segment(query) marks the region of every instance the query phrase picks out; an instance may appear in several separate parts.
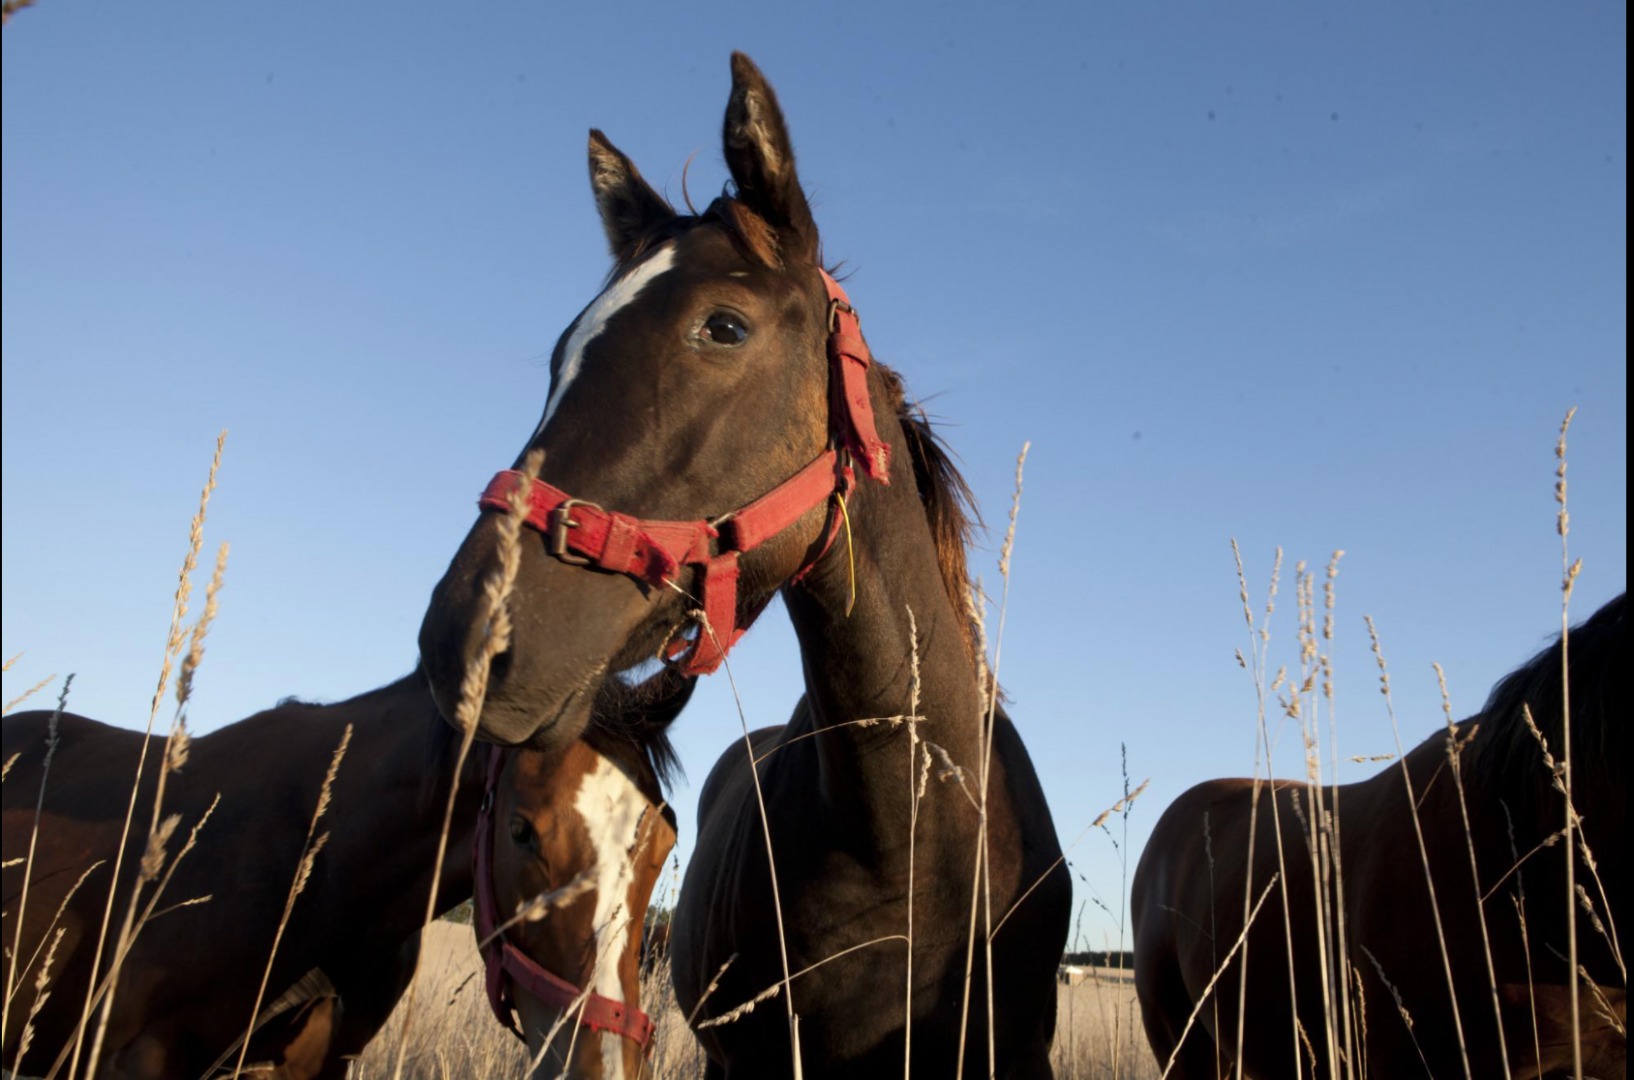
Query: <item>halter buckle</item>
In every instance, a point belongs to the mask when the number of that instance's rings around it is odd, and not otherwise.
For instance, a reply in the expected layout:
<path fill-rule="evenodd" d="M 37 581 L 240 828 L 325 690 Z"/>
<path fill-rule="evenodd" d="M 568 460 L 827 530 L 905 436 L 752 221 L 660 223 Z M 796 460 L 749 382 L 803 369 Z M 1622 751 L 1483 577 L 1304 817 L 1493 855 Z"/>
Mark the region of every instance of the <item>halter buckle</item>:
<path fill-rule="evenodd" d="M 857 320 L 860 327 L 860 319 L 855 310 L 847 301 L 834 297 L 829 300 L 826 321 L 827 333 L 832 336 L 836 331 L 839 321 L 839 317 L 842 312 L 850 315 Z"/>
<path fill-rule="evenodd" d="M 578 527 L 581 523 L 571 517 L 571 509 L 576 506 L 584 506 L 604 513 L 602 506 L 587 500 L 569 498 L 557 506 L 549 515 L 550 528 L 547 537 L 547 552 L 564 563 L 579 566 L 591 565 L 591 559 L 574 554 L 568 549 L 567 529 Z"/>

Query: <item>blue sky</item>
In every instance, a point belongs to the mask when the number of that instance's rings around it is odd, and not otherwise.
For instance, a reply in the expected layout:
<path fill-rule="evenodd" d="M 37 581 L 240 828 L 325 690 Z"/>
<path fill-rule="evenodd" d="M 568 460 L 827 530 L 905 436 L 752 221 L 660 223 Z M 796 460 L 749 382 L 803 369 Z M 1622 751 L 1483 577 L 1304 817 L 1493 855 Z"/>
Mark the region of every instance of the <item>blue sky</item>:
<path fill-rule="evenodd" d="M 291 695 L 334 700 L 405 673 L 427 596 L 474 516 L 474 496 L 532 432 L 547 395 L 547 355 L 608 268 L 585 176 L 585 129 L 602 127 L 662 191 L 706 201 L 725 181 L 717 143 L 731 48 L 751 54 L 779 89 L 830 258 L 843 260 L 873 348 L 939 416 L 992 524 L 1003 528 L 1016 451 L 1031 440 L 1000 671 L 1067 841 L 1121 794 L 1120 744 L 1133 781 L 1153 779 L 1129 820 L 1130 865 L 1162 805 L 1196 780 L 1252 770 L 1256 695 L 1232 653 L 1247 644 L 1229 541 L 1240 540 L 1259 607 L 1276 546 L 1289 553 L 1271 663 L 1294 663 L 1291 564 L 1342 549 L 1335 650 L 1341 751 L 1372 755 L 1392 745 L 1361 616 L 1377 619 L 1408 741 L 1441 722 L 1431 661 L 1444 664 L 1459 716 L 1558 628 L 1560 559 L 1551 489 L 1555 430 L 1571 405 L 1572 550 L 1585 561 L 1574 609 L 1581 618 L 1626 584 L 1626 12 L 1623 5 L 948 5 L 116 4 L 40 0 L 3 31 L 3 634 L 8 698 L 46 674 L 76 672 L 72 708 L 126 726 L 145 721 L 190 516 L 218 428 L 231 431 L 206 536 L 234 552 L 191 717 L 205 731 Z M 795 640 L 776 607 L 731 659 L 751 727 L 784 719 L 800 691 Z M 695 787 L 740 725 L 725 679 L 714 678 L 676 730 L 691 780 L 674 798 L 690 833 Z M 1089 943 L 1113 939 L 1124 871 L 1109 836 L 1093 833 L 1073 851 Z M 996 590 L 998 528 L 972 564 Z"/>

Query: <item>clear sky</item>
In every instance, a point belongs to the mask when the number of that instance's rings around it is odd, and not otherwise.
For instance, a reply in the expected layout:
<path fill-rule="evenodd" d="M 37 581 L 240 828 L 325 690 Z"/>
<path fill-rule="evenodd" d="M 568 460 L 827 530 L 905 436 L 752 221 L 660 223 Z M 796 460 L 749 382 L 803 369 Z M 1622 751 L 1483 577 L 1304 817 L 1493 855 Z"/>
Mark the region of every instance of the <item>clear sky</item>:
<path fill-rule="evenodd" d="M 123 4 L 40 0 L 3 30 L 3 644 L 8 698 L 46 674 L 76 672 L 72 708 L 126 726 L 145 721 L 191 514 L 218 428 L 231 429 L 206 542 L 231 541 L 232 561 L 191 717 L 205 731 L 292 695 L 336 700 L 407 672 L 426 598 L 475 515 L 474 497 L 534 429 L 546 398 L 550 349 L 608 269 L 585 170 L 585 130 L 600 126 L 672 198 L 708 199 L 725 181 L 718 143 L 731 48 L 750 53 L 779 90 L 830 258 L 843 260 L 873 348 L 930 404 L 996 527 L 973 563 L 992 591 L 1017 450 L 1031 440 L 1000 671 L 1067 842 L 1122 792 L 1120 746 L 1132 781 L 1153 780 L 1129 818 L 1129 868 L 1160 808 L 1192 782 L 1254 768 L 1255 689 L 1232 655 L 1247 643 L 1229 541 L 1240 540 L 1259 607 L 1277 545 L 1288 551 L 1271 663 L 1295 663 L 1291 565 L 1342 549 L 1335 650 L 1341 751 L 1373 755 L 1392 746 L 1361 615 L 1378 622 L 1407 741 L 1442 721 L 1431 661 L 1445 665 L 1455 712 L 1466 715 L 1560 623 L 1551 451 L 1562 414 L 1580 405 L 1570 444 L 1573 552 L 1585 561 L 1574 612 L 1582 618 L 1626 584 L 1626 12 L 1623 4 L 729 4 Z M 784 720 L 800 691 L 796 642 L 775 606 L 731 659 L 751 726 Z M 690 780 L 675 793 L 688 845 L 697 787 L 740 723 L 723 677 L 702 689 L 676 730 Z M 1073 852 L 1088 944 L 1114 940 L 1124 873 L 1110 836 L 1093 832 Z M 1297 774 L 1301 754 L 1285 734 L 1276 761 Z"/>

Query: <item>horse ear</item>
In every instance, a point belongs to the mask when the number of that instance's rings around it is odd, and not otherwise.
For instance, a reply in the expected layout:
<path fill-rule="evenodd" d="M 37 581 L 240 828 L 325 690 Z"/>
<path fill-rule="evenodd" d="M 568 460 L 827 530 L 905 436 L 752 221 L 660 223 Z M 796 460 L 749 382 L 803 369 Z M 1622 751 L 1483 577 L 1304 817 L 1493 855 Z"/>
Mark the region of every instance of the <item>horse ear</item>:
<path fill-rule="evenodd" d="M 591 185 L 611 251 L 615 259 L 623 261 L 633 254 L 640 240 L 658 226 L 674 217 L 674 210 L 642 177 L 630 159 L 615 147 L 600 130 L 592 129 L 589 134 L 588 156 Z"/>
<path fill-rule="evenodd" d="M 723 126 L 723 150 L 728 167 L 737 189 L 737 198 L 776 229 L 784 252 L 800 261 L 813 262 L 818 258 L 818 233 L 808 203 L 797 176 L 791 140 L 774 91 L 758 68 L 743 53 L 733 52 L 731 60 L 733 83 Z"/>

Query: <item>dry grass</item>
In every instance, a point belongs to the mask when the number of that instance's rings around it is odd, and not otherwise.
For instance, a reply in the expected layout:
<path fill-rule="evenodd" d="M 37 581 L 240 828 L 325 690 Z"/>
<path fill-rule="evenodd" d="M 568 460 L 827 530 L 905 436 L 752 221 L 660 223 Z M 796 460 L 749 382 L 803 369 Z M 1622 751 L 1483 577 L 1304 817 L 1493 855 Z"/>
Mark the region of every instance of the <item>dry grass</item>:
<path fill-rule="evenodd" d="M 409 1045 L 402 1049 L 402 1005 L 352 1069 L 355 1080 L 378 1080 L 391 1075 L 392 1065 L 401 1048 L 406 1062 L 402 1075 L 409 1080 L 453 1080 L 461 1078 L 524 1076 L 528 1056 L 522 1044 L 493 1021 L 483 993 L 481 967 L 470 926 L 437 921 L 423 933 L 421 963 L 414 982 L 422 1008 L 409 1033 Z M 1052 1060 L 1060 1080 L 1155 1080 L 1159 1073 L 1146 1047 L 1130 973 L 1102 970 L 1080 984 L 1059 988 L 1059 1022 Z M 675 1004 L 665 965 L 644 980 L 643 1001 L 658 1025 L 648 1080 L 689 1080 L 703 1075 L 704 1057 Z"/>
<path fill-rule="evenodd" d="M 1051 1058 L 1058 1080 L 1155 1080 L 1161 1074 L 1148 1048 L 1135 995 L 1132 972 L 1107 968 L 1095 969 L 1083 982 L 1059 988 L 1057 1030 Z"/>
<path fill-rule="evenodd" d="M 1318 1073 L 1336 1077 L 1368 1077 L 1366 1004 L 1360 970 L 1350 956 L 1344 913 L 1345 885 L 1339 853 L 1340 789 L 1332 779 L 1338 767 L 1332 657 L 1334 581 L 1342 552 L 1334 552 L 1324 587 L 1324 617 L 1318 634 L 1315 576 L 1300 562 L 1293 577 L 1298 606 L 1299 661 L 1270 675 L 1271 618 L 1276 609 L 1283 553 L 1278 549 L 1269 580 L 1263 616 L 1257 620 L 1239 550 L 1233 540 L 1242 608 L 1249 636 L 1249 649 L 1236 653 L 1239 664 L 1250 673 L 1258 704 L 1257 751 L 1246 860 L 1252 863 L 1261 789 L 1273 771 L 1268 714 L 1273 703 L 1297 728 L 1305 754 L 1306 777 L 1289 798 L 1302 832 L 1314 887 L 1315 911 L 1296 912 L 1281 888 L 1286 955 L 1261 959 L 1279 966 L 1286 962 L 1290 998 L 1295 996 L 1294 924 L 1313 927 L 1316 967 L 1323 972 L 1321 1027 L 1307 1031 L 1297 1016 L 1289 1016 L 1288 1033 L 1294 1060 Z M 1538 847 L 1563 839 L 1568 848 L 1581 848 L 1566 858 L 1567 971 L 1578 971 L 1582 982 L 1569 980 L 1570 1030 L 1581 1031 L 1579 993 L 1595 997 L 1599 1014 L 1622 1036 L 1622 1020 L 1577 960 L 1578 907 L 1610 950 L 1627 984 L 1616 927 L 1600 923 L 1598 910 L 1611 911 L 1592 854 L 1582 842 L 1570 784 L 1570 678 L 1566 670 L 1570 635 L 1570 599 L 1582 565 L 1567 550 L 1566 436 L 1576 409 L 1565 414 L 1556 445 L 1557 531 L 1561 539 L 1561 645 L 1564 761 L 1556 763 L 1536 726 L 1531 725 L 1556 790 L 1562 794 L 1562 829 Z M 1443 668 L 1434 663 L 1447 730 L 1447 767 L 1455 792 L 1475 896 L 1488 993 L 1497 1021 L 1493 1037 L 1505 1077 L 1510 1069 L 1485 904 L 1513 874 L 1536 851 L 1514 854 L 1515 864 L 1495 882 L 1481 882 L 1462 770 L 1462 754 L 1477 733 L 1473 727 L 1463 735 L 1455 725 Z M 1373 619 L 1364 616 L 1397 752 L 1368 760 L 1397 761 L 1405 787 L 1442 977 L 1449 993 L 1451 1030 L 1465 1077 L 1473 1076 L 1448 943 L 1413 784 L 1397 725 L 1388 667 Z M 1378 960 L 1363 948 L 1410 1033 L 1415 1024 Z M 1282 851 L 1282 823 L 1273 821 L 1278 871 L 1271 878 L 1286 878 L 1289 859 L 1297 853 Z M 1576 880 L 1578 860 L 1594 879 L 1600 906 Z M 1325 777 L 1319 718 L 1325 709 L 1331 760 Z M 1572 1040 L 1572 1074 L 1583 1077 L 1582 1040 Z M 1244 1008 L 1238 1015 L 1235 1075 L 1240 1079 Z M 1527 929 L 1524 894 L 1517 892 L 1514 903 L 1524 941 Z M 1239 973 L 1239 996 L 1246 999 L 1248 955 L 1245 949 Z M 1532 1018 L 1533 1060 L 1538 1059 L 1536 999 Z M 1217 962 L 1216 981 L 1232 961 L 1229 956 Z M 1245 924 L 1253 885 L 1251 877 L 1244 896 Z M 1530 943 L 1526 941 L 1529 991 L 1531 986 Z M 1279 800 L 1267 800 L 1275 818 Z M 1197 1010 L 1209 1005 L 1206 990 Z"/>
<path fill-rule="evenodd" d="M 422 950 L 414 983 L 414 1000 L 421 1003 L 411 1024 L 405 1024 L 410 1007 L 408 994 L 351 1070 L 358 1080 L 390 1077 L 399 1058 L 403 1059 L 403 1075 L 411 1080 L 439 1080 L 469 1077 L 515 1077 L 524 1075 L 528 1059 L 526 1046 L 498 1025 L 491 1013 L 483 989 L 482 967 L 471 926 L 438 921 L 422 932 Z"/>

